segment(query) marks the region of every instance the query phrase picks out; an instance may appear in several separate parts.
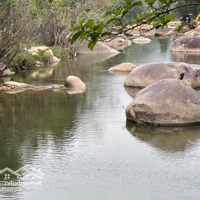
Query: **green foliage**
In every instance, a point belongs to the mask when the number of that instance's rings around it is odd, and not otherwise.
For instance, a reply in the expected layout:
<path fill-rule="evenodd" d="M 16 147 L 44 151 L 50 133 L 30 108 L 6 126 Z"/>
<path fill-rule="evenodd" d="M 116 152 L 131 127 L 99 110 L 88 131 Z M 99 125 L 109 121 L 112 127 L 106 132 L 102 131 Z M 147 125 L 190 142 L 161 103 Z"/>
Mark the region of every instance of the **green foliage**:
<path fill-rule="evenodd" d="M 58 46 L 54 46 L 52 47 L 51 48 L 52 52 L 53 50 L 53 55 L 57 57 L 62 59 L 63 57 L 63 59 L 68 58 L 70 58 L 72 56 L 69 49 L 62 47 Z"/>
<path fill-rule="evenodd" d="M 98 40 L 103 40 L 103 37 L 112 35 L 111 29 L 109 27 L 113 25 L 114 26 L 118 25 L 118 34 L 124 33 L 135 28 L 144 24 L 153 24 L 153 28 L 157 29 L 158 28 L 166 25 L 171 21 L 175 19 L 175 14 L 168 14 L 178 9 L 186 7 L 190 5 L 197 5 L 193 3 L 189 4 L 187 0 L 180 1 L 176 0 L 149 0 L 139 1 L 127 0 L 123 0 L 124 4 L 119 6 L 112 10 L 108 12 L 107 16 L 100 22 L 97 23 L 91 18 L 87 20 L 83 18 L 78 25 L 74 26 L 71 30 L 73 33 L 71 40 L 71 44 L 78 40 L 89 40 L 88 46 L 91 50 L 93 49 Z M 134 20 L 127 21 L 127 16 L 135 10 L 138 10 L 137 7 L 142 7 L 146 12 L 136 12 Z M 132 27 L 128 27 L 127 25 L 132 25 Z M 199 0 L 194 1 L 198 3 Z M 177 28 L 180 29 L 181 27 Z"/>
<path fill-rule="evenodd" d="M 40 51 L 39 53 L 33 56 L 33 57 L 35 61 L 39 61 L 45 64 L 50 64 L 51 62 L 51 57 L 45 54 L 45 51 Z"/>
<path fill-rule="evenodd" d="M 17 54 L 16 55 L 10 64 L 9 68 L 10 67 L 14 69 L 12 70 L 16 70 L 15 71 L 19 69 L 29 69 L 33 67 L 34 65 L 35 67 L 35 60 L 33 56 L 29 53 L 26 51 L 22 51 Z"/>

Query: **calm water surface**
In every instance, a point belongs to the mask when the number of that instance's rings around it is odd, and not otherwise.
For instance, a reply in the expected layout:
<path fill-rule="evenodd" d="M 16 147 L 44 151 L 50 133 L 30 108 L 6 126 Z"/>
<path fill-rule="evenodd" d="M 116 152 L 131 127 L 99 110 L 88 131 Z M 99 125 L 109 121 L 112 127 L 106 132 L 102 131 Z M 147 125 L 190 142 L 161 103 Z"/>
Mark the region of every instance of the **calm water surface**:
<path fill-rule="evenodd" d="M 149 62 L 184 61 L 200 64 L 199 57 L 195 55 L 186 55 L 170 54 L 169 49 L 172 41 L 171 37 L 166 39 L 153 39 L 152 43 L 144 45 L 134 44 L 115 57 L 103 56 L 79 56 L 76 61 L 62 62 L 56 66 L 39 70 L 23 77 L 15 77 L 14 80 L 35 84 L 41 84 L 64 83 L 66 77 L 72 74 L 80 77 L 86 82 L 88 90 L 85 94 L 70 95 L 65 92 L 25 92 L 12 95 L 0 92 L 0 169 L 7 167 L 16 170 L 28 164 L 44 173 L 40 186 L 34 188 L 22 186 L 10 188 L 0 188 L 0 200 L 8 199 L 19 200 L 120 200 L 200 200 L 200 127 L 182 128 L 160 128 L 142 127 L 126 122 L 125 108 L 132 100 L 123 87 L 126 76 L 122 75 L 113 75 L 106 70 L 112 66 L 124 62 L 131 62 L 137 65 Z"/>

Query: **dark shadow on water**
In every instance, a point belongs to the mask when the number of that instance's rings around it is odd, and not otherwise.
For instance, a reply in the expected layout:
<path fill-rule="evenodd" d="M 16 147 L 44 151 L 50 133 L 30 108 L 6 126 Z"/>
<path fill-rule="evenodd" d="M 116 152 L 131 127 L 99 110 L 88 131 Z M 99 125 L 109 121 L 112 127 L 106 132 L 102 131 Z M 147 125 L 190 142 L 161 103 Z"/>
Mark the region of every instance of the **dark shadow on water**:
<path fill-rule="evenodd" d="M 140 91 L 144 88 L 139 88 L 129 87 L 125 87 L 124 85 L 124 87 L 126 91 L 129 95 L 130 97 L 135 98 L 135 97 L 139 91 Z"/>
<path fill-rule="evenodd" d="M 161 127 L 145 126 L 141 126 L 129 121 L 127 121 L 126 126 L 126 128 L 130 133 L 134 137 L 149 145 L 162 151 L 173 152 L 185 151 L 189 148 L 191 148 L 200 137 L 200 126 L 186 127 L 181 128 L 177 127 Z"/>

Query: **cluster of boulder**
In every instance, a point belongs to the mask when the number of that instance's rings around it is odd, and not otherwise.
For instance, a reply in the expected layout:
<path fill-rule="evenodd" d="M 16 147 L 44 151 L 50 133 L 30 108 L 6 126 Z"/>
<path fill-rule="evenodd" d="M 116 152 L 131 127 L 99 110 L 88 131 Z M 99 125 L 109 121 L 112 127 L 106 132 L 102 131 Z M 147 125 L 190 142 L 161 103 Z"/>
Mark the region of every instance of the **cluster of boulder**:
<path fill-rule="evenodd" d="M 60 85 L 56 84 L 47 86 L 44 85 L 40 86 L 32 85 L 29 84 L 12 81 L 8 81 L 3 84 L 3 86 L 0 86 L 0 90 L 2 90 L 6 92 L 6 93 L 13 94 L 26 91 L 29 90 L 35 91 L 50 90 L 57 92 L 62 90 L 66 90 L 68 94 L 73 94 L 84 93 L 86 90 L 86 86 L 84 82 L 78 77 L 74 76 L 68 76 L 64 85 Z"/>
<path fill-rule="evenodd" d="M 39 52 L 45 52 L 43 53 L 51 59 L 51 63 L 54 64 L 58 64 L 56 63 L 60 62 L 60 59 L 55 56 L 54 56 L 53 52 L 49 47 L 43 46 L 39 46 L 37 47 L 32 47 L 29 49 L 24 49 L 27 50 L 31 55 L 35 56 L 33 55 L 38 55 Z M 36 63 L 38 66 L 42 64 L 42 62 L 41 64 L 38 60 Z"/>
<path fill-rule="evenodd" d="M 128 26 L 126 27 L 130 29 L 127 33 L 128 36 L 131 37 L 129 36 L 137 37 L 141 35 L 144 36 L 154 36 L 159 37 L 176 36 L 200 36 L 200 27 L 198 26 L 191 30 L 188 26 L 184 26 L 182 30 L 179 32 L 176 31 L 179 26 L 183 22 L 179 21 L 172 21 L 168 23 L 167 27 L 161 27 L 155 30 L 153 29 L 153 25 L 142 25 L 132 29 L 131 30 L 131 26 Z"/>
<path fill-rule="evenodd" d="M 200 123 L 200 95 L 194 88 L 200 88 L 200 65 L 191 64 L 180 62 L 173 62 L 165 63 L 159 62 L 161 63 L 148 63 L 138 67 L 130 68 L 130 73 L 127 77 L 124 84 L 126 90 L 134 100 L 126 109 L 126 115 L 128 120 L 141 124 L 152 124 L 156 126 L 186 126 Z M 171 47 L 171 51 L 180 52 L 178 51 L 191 52 L 200 52 L 200 37 L 183 37 L 174 41 L 173 45 Z M 117 71 L 120 66 L 120 71 L 126 70 L 126 64 L 122 64 L 117 66 L 112 67 L 109 71 L 116 69 Z M 132 66 L 130 62 L 128 66 Z"/>
<path fill-rule="evenodd" d="M 88 48 L 88 43 L 87 41 L 83 41 L 79 43 L 77 42 L 75 46 L 75 55 L 77 54 L 82 55 L 107 54 L 112 54 L 117 55 L 115 54 L 120 54 L 120 51 L 129 46 L 132 45 L 132 41 L 128 39 L 129 38 L 124 35 L 117 35 L 119 36 L 114 36 L 104 41 L 101 41 L 97 42 L 97 43 L 92 51 L 89 49 Z"/>

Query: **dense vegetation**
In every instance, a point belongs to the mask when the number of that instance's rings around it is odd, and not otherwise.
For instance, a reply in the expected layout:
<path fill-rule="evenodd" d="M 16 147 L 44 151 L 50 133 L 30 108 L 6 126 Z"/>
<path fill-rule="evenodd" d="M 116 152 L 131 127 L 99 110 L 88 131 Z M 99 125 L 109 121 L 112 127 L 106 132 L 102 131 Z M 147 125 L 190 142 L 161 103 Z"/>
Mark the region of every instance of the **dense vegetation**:
<path fill-rule="evenodd" d="M 16 56 L 22 55 L 22 57 L 27 57 L 22 53 L 24 49 L 36 45 L 58 46 L 70 49 L 70 39 L 72 43 L 78 39 L 85 39 L 90 41 L 89 46 L 92 49 L 98 40 L 111 35 L 112 26 L 118 26 L 118 33 L 123 33 L 127 31 L 127 25 L 131 25 L 133 28 L 145 23 L 153 23 L 155 28 L 166 24 L 175 17 L 170 14 L 170 10 L 174 12 L 178 18 L 187 8 L 187 13 L 190 8 L 194 11 L 198 7 L 194 6 L 192 7 L 187 3 L 198 3 L 199 0 L 194 1 L 160 0 L 145 0 L 141 1 L 125 0 L 99 0 L 97 1 L 87 0 L 7 0 L 0 0 L 0 6 L 1 10 L 0 15 L 0 61 L 13 66 L 13 61 L 19 60 L 22 58 L 16 59 Z M 177 8 L 181 8 L 178 12 Z"/>

